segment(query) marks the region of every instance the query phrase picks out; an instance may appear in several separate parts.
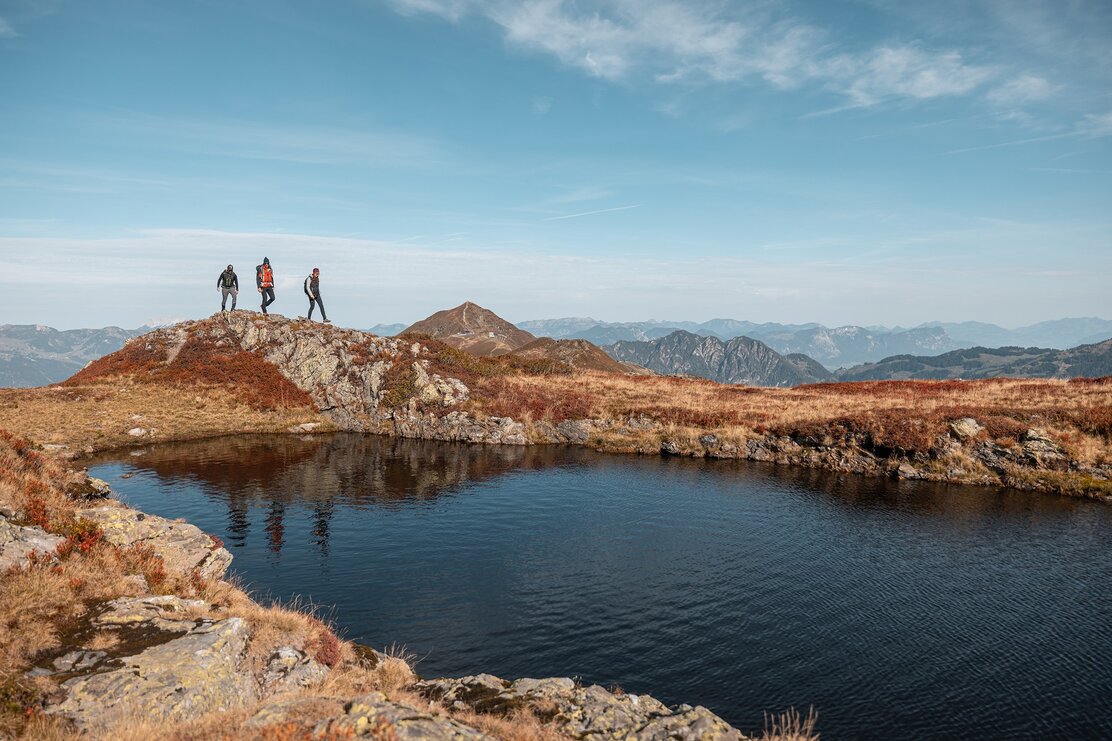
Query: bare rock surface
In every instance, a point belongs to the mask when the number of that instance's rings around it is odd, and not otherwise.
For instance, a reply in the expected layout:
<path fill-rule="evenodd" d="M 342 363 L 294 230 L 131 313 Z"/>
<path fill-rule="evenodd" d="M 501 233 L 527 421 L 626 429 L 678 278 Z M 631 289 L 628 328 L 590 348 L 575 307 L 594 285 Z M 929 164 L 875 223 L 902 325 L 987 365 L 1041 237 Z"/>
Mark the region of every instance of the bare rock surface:
<path fill-rule="evenodd" d="M 373 692 L 348 702 L 344 707 L 342 716 L 321 722 L 315 729 L 314 736 L 329 738 L 372 736 L 382 738 L 389 732 L 391 737 L 399 739 L 426 739 L 430 741 L 478 740 L 492 738 L 476 730 L 450 719 L 439 717 L 404 704 L 389 701 L 381 692 Z"/>
<path fill-rule="evenodd" d="M 77 511 L 79 516 L 92 521 L 102 528 L 106 540 L 114 545 L 127 546 L 139 543 L 148 544 L 165 562 L 167 568 L 182 573 L 188 573 L 196 569 L 205 577 L 223 577 L 233 559 L 230 553 L 197 527 L 193 525 L 143 513 L 120 505 L 105 505 Z"/>
<path fill-rule="evenodd" d="M 474 709 L 479 712 L 506 713 L 520 707 L 532 707 L 551 717 L 563 733 L 578 739 L 723 739 L 741 740 L 746 737 L 706 708 L 683 705 L 674 711 L 648 695 L 616 694 L 596 685 L 581 687 L 569 678 L 521 679 L 511 682 L 486 674 L 453 679 L 437 679 L 420 682 L 414 687 L 425 696 L 439 701 L 449 707 Z"/>
<path fill-rule="evenodd" d="M 64 539 L 37 527 L 17 525 L 0 516 L 0 575 L 13 567 L 22 567 L 26 565 L 32 553 L 43 554 L 53 553 Z"/>
<path fill-rule="evenodd" d="M 292 647 L 285 646 L 277 649 L 269 658 L 266 671 L 261 680 L 264 690 L 269 693 L 285 689 L 303 688 L 318 684 L 327 676 L 329 669 L 302 651 Z"/>
<path fill-rule="evenodd" d="M 221 620 L 173 621 L 185 633 L 133 655 L 110 657 L 108 661 L 101 661 L 105 656 L 76 656 L 72 662 L 63 656 L 63 667 L 71 671 L 92 668 L 61 683 L 64 700 L 47 708 L 47 712 L 69 718 L 81 728 L 96 729 L 121 718 L 140 717 L 151 719 L 189 719 L 208 712 L 232 708 L 254 699 L 255 687 L 250 675 L 240 669 L 248 638 L 248 627 L 240 617 Z"/>

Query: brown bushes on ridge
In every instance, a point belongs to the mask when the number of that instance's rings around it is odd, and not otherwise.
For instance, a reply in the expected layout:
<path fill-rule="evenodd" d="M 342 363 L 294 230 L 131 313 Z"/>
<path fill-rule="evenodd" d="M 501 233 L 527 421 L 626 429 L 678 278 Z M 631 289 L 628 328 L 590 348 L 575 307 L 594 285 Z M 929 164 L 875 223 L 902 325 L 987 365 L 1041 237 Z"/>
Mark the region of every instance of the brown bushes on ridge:
<path fill-rule="evenodd" d="M 268 362 L 258 353 L 244 351 L 237 348 L 223 348 L 210 341 L 190 335 L 170 363 L 164 363 L 169 348 L 159 344 L 132 342 L 118 352 L 95 361 L 62 384 L 66 386 L 77 386 L 101 382 L 125 375 L 140 383 L 165 384 L 177 386 L 199 386 L 220 387 L 230 390 L 244 403 L 257 410 L 276 410 L 310 407 L 313 403 L 311 396 L 283 376 L 275 366 Z"/>

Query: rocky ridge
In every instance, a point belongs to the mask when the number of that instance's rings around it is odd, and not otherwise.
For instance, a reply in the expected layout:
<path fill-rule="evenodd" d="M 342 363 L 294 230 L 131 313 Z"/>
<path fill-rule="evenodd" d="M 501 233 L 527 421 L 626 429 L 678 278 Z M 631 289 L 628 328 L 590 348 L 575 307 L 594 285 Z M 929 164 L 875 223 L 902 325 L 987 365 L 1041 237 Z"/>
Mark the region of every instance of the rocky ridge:
<path fill-rule="evenodd" d="M 584 417 L 549 421 L 483 415 L 470 408 L 472 389 L 452 374 L 430 342 L 403 337 L 383 338 L 352 330 L 241 312 L 156 330 L 130 342 L 127 348 L 144 349 L 166 364 L 190 341 L 237 348 L 260 355 L 292 383 L 309 394 L 318 408 L 338 429 L 423 439 L 517 445 L 556 443 L 588 445 L 618 451 L 717 458 L 737 458 L 880 476 L 1004 486 L 1059 492 L 1067 490 L 1066 475 L 1084 483 L 1075 493 L 1112 501 L 1112 465 L 1087 466 L 1074 460 L 1038 426 L 1031 426 L 1015 446 L 1000 445 L 986 431 L 971 439 L 943 431 L 927 446 L 912 451 L 878 442 L 869 431 L 835 427 L 818 432 L 788 429 L 749 432 L 743 440 L 726 440 L 711 429 L 695 434 L 678 431 L 664 421 L 640 414 L 603 418 Z M 791 382 L 800 378 L 799 366 L 760 345 L 748 373 L 759 372 L 765 380 Z M 710 365 L 723 362 L 725 342 L 676 332 L 695 363 Z M 1026 445 L 1035 439 L 1045 439 L 1062 451 L 1053 460 L 1029 454 Z M 697 353 L 686 345 L 717 343 Z M 302 426 L 290 432 L 307 432 Z"/>

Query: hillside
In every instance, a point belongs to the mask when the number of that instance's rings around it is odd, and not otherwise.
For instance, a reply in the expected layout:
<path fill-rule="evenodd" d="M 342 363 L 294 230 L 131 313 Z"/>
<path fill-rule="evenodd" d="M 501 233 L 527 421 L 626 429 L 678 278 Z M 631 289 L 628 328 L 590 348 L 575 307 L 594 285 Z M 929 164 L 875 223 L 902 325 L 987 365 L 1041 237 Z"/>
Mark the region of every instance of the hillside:
<path fill-rule="evenodd" d="M 558 361 L 576 370 L 589 370 L 614 373 L 628 373 L 630 368 L 613 359 L 600 348 L 585 340 L 557 340 L 543 336 L 511 352 L 512 356 L 530 359 L 542 359 Z"/>
<path fill-rule="evenodd" d="M 832 376 L 812 360 L 798 357 L 789 360 L 759 341 L 744 337 L 739 337 L 726 341 L 713 337 L 705 337 L 679 330 L 654 341 L 618 342 L 605 349 L 616 360 L 637 364 L 656 372 L 671 375 L 677 374 L 703 377 L 722 383 L 734 383 L 758 386 L 792 386 L 829 380 Z"/>
<path fill-rule="evenodd" d="M 552 443 L 584 444 L 605 451 L 740 458 L 875 475 L 1031 488 L 1096 497 L 1112 497 L 1112 379 L 941 381 L 889 381 L 873 383 L 826 383 L 783 388 L 724 385 L 703 379 L 630 375 L 572 368 L 568 363 L 510 353 L 479 358 L 436 339 L 390 338 L 273 315 L 238 312 L 156 330 L 95 362 L 58 387 L 0 390 L 0 426 L 77 455 L 111 447 L 248 432 L 304 432 L 340 429 L 412 438 L 521 445 Z M 699 361 L 685 371 L 718 372 L 733 378 L 747 375 L 788 383 L 817 370 L 805 357 L 786 358 L 744 337 L 729 343 L 681 332 L 668 336 L 678 354 Z"/>
<path fill-rule="evenodd" d="M 466 302 L 454 308 L 440 311 L 408 327 L 398 334 L 423 335 L 440 340 L 452 346 L 478 356 L 487 357 L 501 355 L 522 347 L 536 339 L 533 335 L 504 320 L 493 312 L 471 302 Z"/>
<path fill-rule="evenodd" d="M 0 325 L 0 387 L 26 387 L 46 385 L 64 380 L 90 361 L 121 348 L 128 339 L 144 332 L 148 329 L 126 330 L 116 327 L 109 327 L 98 329 L 78 329 L 61 331 L 41 325 Z"/>
<path fill-rule="evenodd" d="M 1112 375 L 1112 339 L 1100 343 L 1085 345 L 1067 350 L 1009 347 L 995 349 L 980 347 L 960 350 L 931 357 L 900 355 L 887 358 L 877 363 L 866 364 L 840 371 L 837 375 L 839 381 L 928 379 L 972 379 L 1002 377 L 1021 378 L 1061 378 L 1098 377 Z"/>

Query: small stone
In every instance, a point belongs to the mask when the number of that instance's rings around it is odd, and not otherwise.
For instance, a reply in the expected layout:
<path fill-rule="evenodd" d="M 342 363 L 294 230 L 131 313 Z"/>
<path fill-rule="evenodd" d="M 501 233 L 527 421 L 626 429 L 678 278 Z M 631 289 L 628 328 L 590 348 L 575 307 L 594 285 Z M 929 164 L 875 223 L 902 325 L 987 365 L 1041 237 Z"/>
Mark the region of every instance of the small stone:
<path fill-rule="evenodd" d="M 950 430 L 953 435 L 960 440 L 968 440 L 977 436 L 983 429 L 976 419 L 969 417 L 964 417 L 951 422 L 950 426 Z"/>
<path fill-rule="evenodd" d="M 147 430 L 141 427 L 135 427 L 128 430 L 127 432 L 128 436 L 139 437 L 143 436 L 147 434 Z"/>

